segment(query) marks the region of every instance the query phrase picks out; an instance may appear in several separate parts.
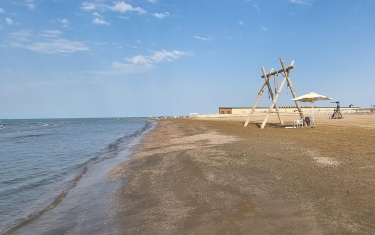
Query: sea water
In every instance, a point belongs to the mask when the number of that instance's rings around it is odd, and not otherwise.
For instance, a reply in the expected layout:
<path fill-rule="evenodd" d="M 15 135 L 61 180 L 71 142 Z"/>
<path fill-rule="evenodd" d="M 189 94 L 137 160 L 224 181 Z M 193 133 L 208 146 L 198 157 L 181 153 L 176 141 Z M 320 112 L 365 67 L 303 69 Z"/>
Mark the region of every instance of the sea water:
<path fill-rule="evenodd" d="M 121 162 L 125 161 L 130 153 L 129 148 L 138 142 L 143 133 L 154 127 L 155 123 L 149 120 L 140 118 L 99 118 L 97 119 L 63 119 L 17 120 L 0 120 L 0 234 L 116 234 L 115 227 L 112 221 L 111 200 L 111 194 L 117 186 L 117 182 L 108 182 L 107 177 L 110 170 Z"/>

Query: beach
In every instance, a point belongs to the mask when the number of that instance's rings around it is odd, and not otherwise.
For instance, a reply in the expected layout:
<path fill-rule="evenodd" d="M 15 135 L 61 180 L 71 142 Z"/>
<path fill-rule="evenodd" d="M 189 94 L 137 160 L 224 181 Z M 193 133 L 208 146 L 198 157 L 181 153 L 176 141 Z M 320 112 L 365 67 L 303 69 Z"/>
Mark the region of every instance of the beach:
<path fill-rule="evenodd" d="M 243 127 L 246 117 L 168 119 L 159 121 L 158 126 L 144 137 L 129 160 L 118 165 L 109 174 L 109 181 L 120 181 L 121 185 L 115 192 L 112 199 L 116 224 L 123 234 L 375 234 L 375 150 L 373 146 L 375 138 L 375 115 L 348 115 L 338 120 L 329 119 L 328 116 L 315 116 L 315 128 L 308 127 L 293 129 L 287 129 L 280 126 L 276 117 L 272 115 L 265 129 L 259 129 L 258 125 L 263 121 L 264 115 L 253 116 L 249 126 Z M 285 116 L 284 121 L 292 125 L 297 116 Z"/>

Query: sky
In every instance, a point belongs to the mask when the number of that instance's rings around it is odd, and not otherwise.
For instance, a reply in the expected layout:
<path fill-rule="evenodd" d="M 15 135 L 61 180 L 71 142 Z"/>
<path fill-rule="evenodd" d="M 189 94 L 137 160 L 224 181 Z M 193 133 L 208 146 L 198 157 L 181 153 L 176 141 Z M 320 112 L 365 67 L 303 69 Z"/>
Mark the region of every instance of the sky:
<path fill-rule="evenodd" d="M 252 107 L 263 84 L 261 66 L 267 71 L 281 69 L 279 57 L 288 65 L 294 60 L 295 68 L 291 70 L 290 77 L 298 96 L 312 91 L 331 97 L 333 101 L 339 101 L 342 107 L 353 104 L 362 108 L 368 108 L 375 104 L 375 66 L 375 0 L 191 0 L 187 1 L 157 0 L 0 0 L 0 118 L 135 117 L 187 115 L 192 112 L 203 114 L 216 114 L 219 107 Z M 293 104 L 291 92 L 284 86 L 277 102 L 280 106 Z M 259 106 L 268 108 L 272 102 L 265 91 Z M 314 105 L 336 107 L 329 101 L 320 101 Z M 279 84 L 283 78 L 279 75 Z"/>

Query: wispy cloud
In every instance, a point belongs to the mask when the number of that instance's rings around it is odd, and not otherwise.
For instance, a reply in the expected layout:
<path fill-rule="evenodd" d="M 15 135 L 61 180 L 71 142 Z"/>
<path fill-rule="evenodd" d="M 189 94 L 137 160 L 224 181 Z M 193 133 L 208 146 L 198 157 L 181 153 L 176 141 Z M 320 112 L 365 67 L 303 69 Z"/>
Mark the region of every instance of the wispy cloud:
<path fill-rule="evenodd" d="M 93 3 L 89 3 L 85 2 L 86 3 L 82 3 L 82 5 L 81 9 L 85 11 L 90 11 L 95 9 L 95 5 Z"/>
<path fill-rule="evenodd" d="M 211 38 L 207 38 L 198 36 L 194 36 L 195 39 L 197 39 L 205 41 L 213 41 L 213 39 Z"/>
<path fill-rule="evenodd" d="M 239 21 L 240 26 L 241 25 L 244 25 L 243 21 Z"/>
<path fill-rule="evenodd" d="M 123 1 L 118 1 L 120 2 L 114 2 L 115 5 L 114 5 L 109 8 L 113 11 L 115 11 L 119 12 L 124 13 L 128 11 L 135 11 L 139 13 L 140 14 L 144 14 L 145 12 L 146 11 L 139 7 L 133 7 L 132 5 L 128 4 Z"/>
<path fill-rule="evenodd" d="M 6 23 L 9 25 L 13 24 L 13 20 L 9 18 L 5 18 Z"/>
<path fill-rule="evenodd" d="M 289 0 L 289 2 L 297 4 L 306 5 L 310 5 L 312 1 L 313 0 Z"/>
<path fill-rule="evenodd" d="M 129 17 L 127 16 L 118 16 L 118 18 L 123 19 L 129 19 Z"/>
<path fill-rule="evenodd" d="M 48 38 L 55 38 L 60 36 L 61 34 L 62 36 L 62 32 L 58 30 L 46 30 L 42 31 L 42 33 L 38 34 L 38 36 Z M 30 37 L 30 34 L 29 35 Z"/>
<path fill-rule="evenodd" d="M 267 31 L 267 28 L 263 27 L 260 27 L 262 30 Z"/>
<path fill-rule="evenodd" d="M 163 18 L 171 16 L 170 15 L 170 13 L 166 12 L 164 13 L 157 13 L 151 14 L 154 16 L 159 19 L 163 19 Z"/>
<path fill-rule="evenodd" d="M 94 20 L 93 18 L 93 22 L 94 24 L 103 25 L 109 25 L 109 23 L 105 21 L 101 15 L 99 13 L 95 12 L 94 11 L 93 16 L 95 16 Z"/>
<path fill-rule="evenodd" d="M 25 30 L 20 30 L 22 31 L 18 31 L 10 34 L 9 36 L 14 39 L 18 41 L 29 41 L 29 39 L 32 35 L 33 34 L 29 31 Z"/>
<path fill-rule="evenodd" d="M 158 1 L 156 0 L 148 0 L 148 2 L 155 3 Z"/>
<path fill-rule="evenodd" d="M 260 11 L 260 7 L 259 9 L 258 5 L 254 4 L 253 6 L 259 13 Z"/>
<path fill-rule="evenodd" d="M 35 8 L 34 0 L 26 0 L 26 5 L 30 8 L 28 9 L 34 10 Z"/>
<path fill-rule="evenodd" d="M 77 41 L 73 41 L 62 38 L 61 37 L 63 33 L 58 30 L 46 30 L 36 35 L 29 31 L 24 30 L 12 33 L 8 36 L 12 39 L 10 43 L 12 47 L 22 48 L 38 52 L 45 53 L 73 53 L 79 51 L 88 51 L 89 49 L 84 43 Z"/>
<path fill-rule="evenodd" d="M 0 9 L 0 13 L 4 13 L 4 11 L 1 7 Z"/>
<path fill-rule="evenodd" d="M 16 1 L 11 1 L 12 3 L 13 4 L 18 6 L 27 7 L 31 10 L 35 10 L 35 7 L 34 0 L 20 0 Z"/>
<path fill-rule="evenodd" d="M 126 58 L 126 63 L 117 62 L 113 62 L 111 67 L 117 71 L 119 71 L 127 73 L 138 73 L 145 72 L 151 69 L 155 68 L 155 64 L 161 63 L 167 61 L 172 61 L 177 59 L 182 56 L 188 55 L 189 53 L 176 50 L 170 51 L 163 50 L 159 51 L 153 51 L 152 54 L 148 55 L 138 55 L 134 57 L 130 58 Z"/>

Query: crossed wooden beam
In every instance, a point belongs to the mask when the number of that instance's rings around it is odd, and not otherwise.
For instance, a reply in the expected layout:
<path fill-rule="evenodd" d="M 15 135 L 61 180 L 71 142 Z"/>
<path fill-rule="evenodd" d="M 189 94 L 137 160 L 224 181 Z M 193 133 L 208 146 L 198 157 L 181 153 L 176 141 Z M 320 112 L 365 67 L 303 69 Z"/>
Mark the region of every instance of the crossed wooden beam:
<path fill-rule="evenodd" d="M 282 69 L 273 72 L 273 67 L 267 75 L 263 66 L 261 69 L 263 74 L 261 77 L 265 79 L 264 83 L 258 94 L 258 96 L 252 109 L 251 110 L 249 115 L 244 125 L 245 128 L 248 124 L 264 92 L 266 85 L 270 95 L 272 99 L 272 103 L 260 128 L 263 129 L 266 124 L 271 112 L 275 108 L 281 125 L 284 126 L 284 122 L 280 113 L 279 108 L 276 102 L 286 81 L 290 88 L 293 98 L 296 98 L 296 93 L 289 76 L 290 70 L 294 69 L 294 61 L 291 62 L 290 66 L 286 67 L 282 59 L 283 58 L 279 58 L 282 68 Z M 270 77 L 280 74 L 284 75 L 283 76 L 283 80 L 278 88 L 278 81 L 275 77 L 275 94 L 274 94 L 270 84 Z M 298 110 L 301 118 L 304 118 L 304 115 L 298 101 L 295 101 Z"/>

